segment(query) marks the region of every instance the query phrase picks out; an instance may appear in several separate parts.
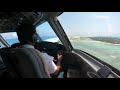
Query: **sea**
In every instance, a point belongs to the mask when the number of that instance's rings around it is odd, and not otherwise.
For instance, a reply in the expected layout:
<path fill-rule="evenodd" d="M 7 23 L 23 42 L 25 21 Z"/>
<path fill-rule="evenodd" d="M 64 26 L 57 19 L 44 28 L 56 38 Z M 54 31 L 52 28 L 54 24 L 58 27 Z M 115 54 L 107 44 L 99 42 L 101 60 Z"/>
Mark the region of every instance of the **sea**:
<path fill-rule="evenodd" d="M 60 40 L 55 36 L 45 36 L 47 37 L 42 37 L 43 42 L 44 41 L 48 41 L 55 42 L 58 40 Z M 19 42 L 18 38 L 14 38 L 16 39 L 6 39 L 6 41 L 10 46 L 15 43 L 19 43 Z"/>
<path fill-rule="evenodd" d="M 56 36 L 45 36 L 40 38 L 44 41 L 55 42 L 59 41 L 59 38 Z M 10 46 L 15 43 L 19 43 L 19 42 L 18 38 L 14 38 L 16 39 L 5 39 Z"/>

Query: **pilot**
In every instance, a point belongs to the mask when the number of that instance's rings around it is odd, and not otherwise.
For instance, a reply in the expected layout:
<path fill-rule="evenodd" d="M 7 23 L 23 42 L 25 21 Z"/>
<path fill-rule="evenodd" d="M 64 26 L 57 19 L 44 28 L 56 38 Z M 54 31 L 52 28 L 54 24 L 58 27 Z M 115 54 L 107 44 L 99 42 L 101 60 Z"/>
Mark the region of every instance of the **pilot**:
<path fill-rule="evenodd" d="M 35 32 L 35 27 L 31 24 L 26 23 L 22 24 L 18 27 L 16 31 L 18 36 L 18 40 L 21 42 L 19 44 L 15 44 L 11 46 L 13 47 L 18 47 L 18 46 L 26 48 L 35 48 L 34 45 L 35 43 L 32 36 L 33 36 Z M 50 75 L 54 76 L 58 75 L 61 69 L 61 62 L 63 58 L 63 56 L 61 54 L 57 54 L 57 58 L 58 58 L 56 65 L 53 61 L 54 59 L 55 58 L 51 56 L 44 52 L 45 53 L 41 52 L 42 55 L 48 67 L 48 71 Z"/>

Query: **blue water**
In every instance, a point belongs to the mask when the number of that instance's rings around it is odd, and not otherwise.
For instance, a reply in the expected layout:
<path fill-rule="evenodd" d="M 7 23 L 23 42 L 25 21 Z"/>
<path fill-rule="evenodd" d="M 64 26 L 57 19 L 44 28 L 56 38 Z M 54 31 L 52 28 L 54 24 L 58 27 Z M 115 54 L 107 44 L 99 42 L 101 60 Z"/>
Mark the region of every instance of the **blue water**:
<path fill-rule="evenodd" d="M 17 38 L 15 39 L 6 39 L 6 41 L 7 41 L 9 45 L 11 45 L 15 43 L 19 42 Z M 41 38 L 43 41 L 49 39 L 58 37 L 56 36 L 43 36 L 45 37 L 41 37 Z M 120 38 L 120 37 L 116 37 L 119 38 Z M 102 37 L 101 36 L 101 38 L 102 38 Z"/>
<path fill-rule="evenodd" d="M 44 40 L 54 38 L 58 37 L 56 36 L 45 36 L 40 38 L 42 38 L 42 40 Z"/>
<path fill-rule="evenodd" d="M 15 39 L 6 39 L 7 43 L 10 45 L 15 44 L 13 43 L 18 43 L 19 41 L 17 38 Z M 46 37 L 42 37 L 42 40 L 50 39 L 51 38 L 55 38 L 57 36 L 44 36 Z"/>

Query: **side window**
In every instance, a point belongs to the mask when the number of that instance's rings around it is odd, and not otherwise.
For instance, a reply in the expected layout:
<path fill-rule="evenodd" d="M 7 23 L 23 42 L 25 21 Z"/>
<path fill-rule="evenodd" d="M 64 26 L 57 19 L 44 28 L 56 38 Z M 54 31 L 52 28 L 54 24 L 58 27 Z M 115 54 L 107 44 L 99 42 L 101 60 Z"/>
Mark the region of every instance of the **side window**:
<path fill-rule="evenodd" d="M 2 33 L 0 34 L 4 39 L 10 46 L 15 43 L 16 43 L 20 42 L 18 40 L 17 33 L 15 32 L 9 32 L 7 33 Z"/>
<path fill-rule="evenodd" d="M 49 24 L 50 23 L 46 22 L 36 27 L 36 31 L 39 36 L 42 40 L 42 41 L 55 42 L 61 43 L 59 39 L 55 33 L 52 28 Z"/>

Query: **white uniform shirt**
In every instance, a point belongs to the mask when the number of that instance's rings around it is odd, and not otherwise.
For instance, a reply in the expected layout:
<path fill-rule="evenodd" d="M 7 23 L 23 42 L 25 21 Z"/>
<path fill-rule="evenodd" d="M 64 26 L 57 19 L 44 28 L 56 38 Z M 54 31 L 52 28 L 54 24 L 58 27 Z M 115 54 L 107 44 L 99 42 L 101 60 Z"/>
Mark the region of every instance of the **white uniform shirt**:
<path fill-rule="evenodd" d="M 41 53 L 48 67 L 48 71 L 50 74 L 54 73 L 57 69 L 57 67 L 53 61 L 54 59 L 54 57 L 50 56 L 46 53 L 42 53 L 41 51 Z"/>
<path fill-rule="evenodd" d="M 49 74 L 50 74 L 54 73 L 57 69 L 57 67 L 53 61 L 54 59 L 55 58 L 51 56 L 46 53 L 41 52 L 42 55 L 48 68 L 48 70 Z M 20 47 L 27 48 L 33 48 L 34 50 L 34 46 L 27 44 L 23 45 Z"/>

